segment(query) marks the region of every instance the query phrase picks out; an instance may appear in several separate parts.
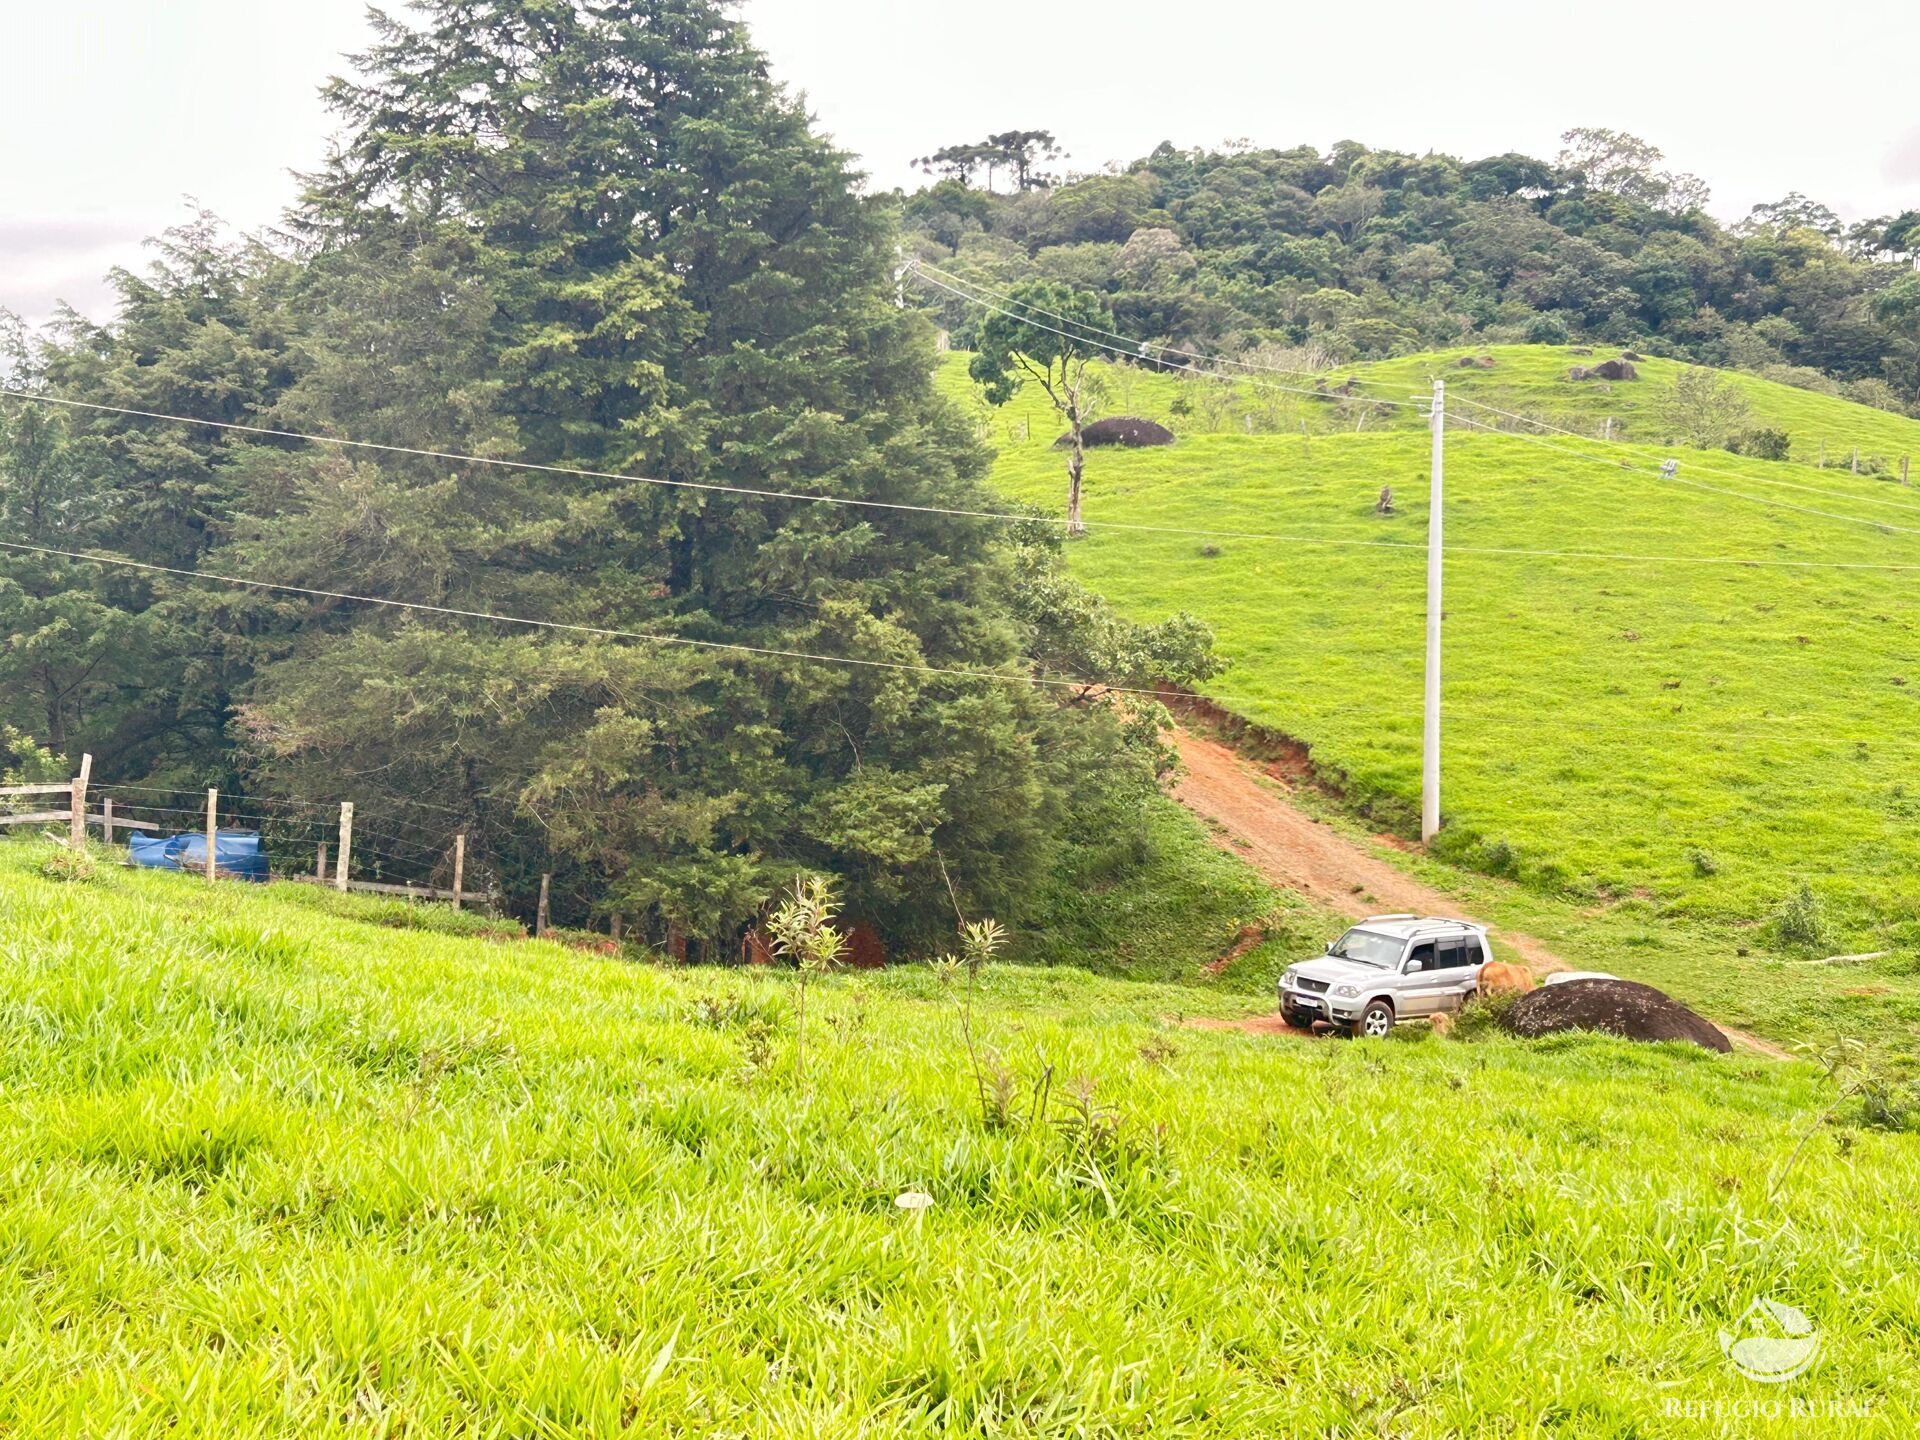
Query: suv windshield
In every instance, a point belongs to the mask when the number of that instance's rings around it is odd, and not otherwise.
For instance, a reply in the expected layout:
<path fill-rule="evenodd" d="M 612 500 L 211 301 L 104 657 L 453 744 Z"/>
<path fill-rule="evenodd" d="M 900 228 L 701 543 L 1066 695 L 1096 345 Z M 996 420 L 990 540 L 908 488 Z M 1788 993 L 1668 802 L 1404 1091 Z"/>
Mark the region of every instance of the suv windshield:
<path fill-rule="evenodd" d="M 1398 963 L 1404 944 L 1403 940 L 1357 928 L 1348 931 L 1330 947 L 1328 953 L 1333 957 L 1355 961 L 1379 968 L 1390 968 Z"/>

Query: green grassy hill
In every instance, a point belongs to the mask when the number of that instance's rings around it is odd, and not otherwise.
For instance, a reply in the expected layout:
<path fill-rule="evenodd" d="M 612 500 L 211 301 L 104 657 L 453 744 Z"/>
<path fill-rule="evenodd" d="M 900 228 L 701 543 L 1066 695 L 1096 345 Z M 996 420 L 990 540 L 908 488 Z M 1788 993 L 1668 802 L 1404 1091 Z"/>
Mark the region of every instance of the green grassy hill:
<path fill-rule="evenodd" d="M 1569 380 L 1573 366 L 1590 367 L 1619 353 L 1598 347 L 1583 355 L 1571 346 L 1504 346 L 1442 350 L 1336 371 L 1335 378 L 1357 377 L 1368 383 L 1367 390 L 1394 398 L 1427 391 L 1434 377 L 1447 380 L 1449 393 L 1598 438 L 1611 417 L 1615 438 L 1660 444 L 1670 438 L 1661 405 L 1678 374 L 1692 367 L 1676 361 L 1647 358 L 1634 362 L 1639 379 L 1612 383 Z M 1901 456 L 1920 454 L 1920 422 L 1843 399 L 1735 372 L 1721 372 L 1743 393 L 1752 413 L 1747 425 L 1779 428 L 1790 434 L 1792 460 L 1816 466 L 1824 455 L 1829 470 L 1850 466 L 1853 449 L 1860 449 L 1862 467 L 1875 463 L 1894 476 Z M 1755 464 L 1720 454 L 1700 454 L 1697 463 L 1739 467 Z M 1485 356 L 1494 360 L 1492 369 L 1461 368 L 1460 359 Z M 1397 423 L 1415 425 L 1418 419 L 1409 417 Z"/>
<path fill-rule="evenodd" d="M 1187 438 L 1210 434 L 1298 434 L 1304 425 L 1311 435 L 1425 430 L 1425 420 L 1414 408 L 1365 405 L 1362 400 L 1405 401 L 1428 396 L 1434 378 L 1446 379 L 1458 417 L 1471 417 L 1504 429 L 1526 428 L 1466 405 L 1475 401 L 1596 440 L 1608 433 L 1618 440 L 1665 446 L 1673 441 L 1663 408 L 1676 376 L 1693 367 L 1652 357 L 1635 362 L 1640 379 L 1613 383 L 1569 380 L 1569 370 L 1613 357 L 1612 350 L 1559 346 L 1461 347 L 1334 369 L 1322 375 L 1247 375 L 1232 383 L 1182 372 L 1149 372 L 1126 367 L 1097 365 L 1100 414 L 1138 414 L 1169 424 Z M 1719 372 L 1741 393 L 1750 408 L 1741 428 L 1773 427 L 1789 433 L 1791 461 L 1830 471 L 1848 470 L 1857 447 L 1863 472 L 1877 468 L 1882 479 L 1897 479 L 1900 457 L 1920 455 L 1920 421 L 1821 393 L 1735 372 Z M 984 436 L 997 446 L 1058 438 L 1065 427 L 1037 391 L 991 411 L 972 398 L 963 354 L 954 354 L 942 365 L 942 386 L 980 419 Z M 1694 467 L 1771 470 L 1772 462 L 1681 448 Z M 1343 406 L 1305 393 L 1351 380 L 1361 381 L 1356 398 Z M 1458 361 L 1482 357 L 1493 359 L 1492 369 L 1462 368 Z"/>
<path fill-rule="evenodd" d="M 1894 951 L 1863 966 L 1825 969 L 1831 998 L 1804 1023 L 1894 1032 L 1910 1051 L 1920 1028 L 1920 616 L 1912 572 L 1788 567 L 1778 561 L 1920 565 L 1920 492 L 1835 470 L 1681 451 L 1681 479 L 1697 476 L 1712 492 L 1541 448 L 1513 435 L 1451 435 L 1449 557 L 1444 856 L 1635 925 L 1651 948 L 1708 949 L 1740 988 L 1783 983 L 1774 971 L 1837 949 Z M 1374 821 L 1408 833 L 1418 798 L 1428 440 L 1409 417 L 1376 434 L 1197 433 L 1166 450 L 1097 452 L 1089 462 L 1088 518 L 1095 531 L 1072 550 L 1079 573 L 1130 611 L 1150 619 L 1187 608 L 1212 624 L 1232 668 L 1205 687 L 1235 712 L 1311 743 L 1314 762 Z M 1024 394 L 1010 409 L 1033 438 L 1008 439 L 1009 416 L 992 416 L 999 489 L 1057 513 L 1065 486 L 1051 426 Z M 1867 431 L 1911 422 L 1807 395 Z M 1641 563 L 1551 555 L 1564 551 L 1681 557 L 1709 563 Z M 1146 535 L 1098 528 L 1107 519 L 1223 534 Z M 1653 470 L 1672 450 L 1625 445 L 1609 452 Z M 1185 382 L 1142 376 L 1134 398 L 1159 401 Z M 1398 514 L 1373 513 L 1381 486 L 1393 486 Z M 1804 884 L 1815 904 L 1779 922 Z M 945 383 L 964 391 L 962 359 L 954 358 Z M 1857 525 L 1803 513 L 1810 508 L 1860 518 Z M 1744 477 L 1700 476 L 1703 463 Z"/>
<path fill-rule="evenodd" d="M 1727 1407 L 1778 1396 L 1869 1411 L 1831 1433 L 1902 1433 L 1914 1424 L 1908 1339 L 1920 1323 L 1907 1202 L 1920 1180 L 1911 1140 L 1859 1127 L 1812 1067 L 1601 1040 L 1298 1044 L 1179 1028 L 1165 1018 L 1208 1002 L 1196 992 L 1013 967 L 987 972 L 975 1031 L 1018 1072 L 1018 1117 L 1040 1065 L 1054 1066 L 1049 1125 L 991 1125 L 978 1113 L 954 1011 L 924 967 L 826 981 L 810 1001 L 809 1075 L 794 1073 L 793 986 L 782 974 L 668 971 L 538 943 L 487 940 L 447 912 L 105 869 L 92 883 L 53 883 L 35 873 L 40 846 L 0 844 L 5 1154 L 0 1191 L 7 1343 L 0 1355 L 0 1425 L 19 1435 L 1095 1435 L 1698 1433 L 1668 1402 Z M 1714 1338 L 1759 1295 L 1802 1306 L 1821 1329 L 1819 1364 L 1790 1387 L 1758 1388 L 1729 1369 Z M 1761 1412 L 1742 1433 L 1797 1435 L 1805 1422 Z M 910 1187 L 934 1197 L 918 1224 L 892 1203 Z"/>

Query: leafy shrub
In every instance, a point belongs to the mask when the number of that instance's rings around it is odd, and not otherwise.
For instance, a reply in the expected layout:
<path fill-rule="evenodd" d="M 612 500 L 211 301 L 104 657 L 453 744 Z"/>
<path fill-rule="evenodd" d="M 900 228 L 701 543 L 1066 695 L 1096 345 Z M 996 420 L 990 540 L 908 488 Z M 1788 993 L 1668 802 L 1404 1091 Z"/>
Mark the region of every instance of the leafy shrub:
<path fill-rule="evenodd" d="M 1484 1039 L 1492 1035 L 1505 1032 L 1505 1016 L 1513 1004 L 1522 997 L 1519 992 L 1508 992 L 1486 994 L 1476 993 L 1457 1013 L 1451 1032 L 1453 1038 L 1465 1041 Z"/>
<path fill-rule="evenodd" d="M 1776 918 L 1776 936 L 1781 945 L 1786 947 L 1819 948 L 1826 943 L 1828 928 L 1822 904 L 1807 884 L 1802 883 L 1783 905 Z"/>
<path fill-rule="evenodd" d="M 1720 873 L 1721 867 L 1719 860 L 1712 852 L 1700 847 L 1688 847 L 1684 855 L 1698 878 L 1710 878 Z"/>
<path fill-rule="evenodd" d="M 1504 839 L 1496 839 L 1487 843 L 1480 852 L 1480 867 L 1488 873 L 1499 876 L 1512 876 L 1518 868 L 1519 860 L 1518 854 L 1512 845 Z"/>
<path fill-rule="evenodd" d="M 0 784 L 12 785 L 52 783 L 67 779 L 65 762 L 50 751 L 36 744 L 32 738 L 9 725 L 0 725 Z"/>
<path fill-rule="evenodd" d="M 689 1020 L 699 1026 L 716 1030 L 745 1029 L 756 1021 L 777 1026 L 785 1009 L 777 996 L 720 993 L 695 995 L 691 1002 Z"/>
<path fill-rule="evenodd" d="M 1730 437 L 1726 448 L 1733 453 L 1771 461 L 1786 461 L 1790 456 L 1790 432 L 1773 428 L 1756 428 L 1739 432 Z"/>
<path fill-rule="evenodd" d="M 1547 312 L 1535 316 L 1526 324 L 1525 337 L 1527 343 L 1541 345 L 1566 345 L 1571 338 L 1568 326 L 1558 314 Z"/>
<path fill-rule="evenodd" d="M 1720 446 L 1751 417 L 1751 405 L 1738 384 L 1709 369 L 1689 367 L 1678 372 L 1663 398 L 1659 412 L 1669 434 L 1688 444 L 1701 449 Z"/>
<path fill-rule="evenodd" d="M 767 924 L 774 955 L 796 966 L 795 1072 L 803 1084 L 805 1079 L 805 1009 L 809 982 L 813 977 L 831 972 L 841 962 L 846 950 L 845 936 L 833 925 L 839 904 L 828 877 L 803 875 L 795 878 L 792 895 L 777 908 Z"/>

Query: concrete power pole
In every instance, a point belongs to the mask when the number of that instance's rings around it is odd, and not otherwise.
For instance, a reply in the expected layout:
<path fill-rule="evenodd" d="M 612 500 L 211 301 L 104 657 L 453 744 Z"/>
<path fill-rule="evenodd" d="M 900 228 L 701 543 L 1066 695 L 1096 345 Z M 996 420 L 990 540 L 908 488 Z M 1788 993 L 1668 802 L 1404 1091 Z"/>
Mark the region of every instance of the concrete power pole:
<path fill-rule="evenodd" d="M 1440 827 L 1440 724 L 1443 597 L 1444 439 L 1445 409 L 1445 381 L 1433 381 L 1431 470 L 1428 551 L 1426 638 L 1422 779 L 1422 843 L 1430 843 Z"/>

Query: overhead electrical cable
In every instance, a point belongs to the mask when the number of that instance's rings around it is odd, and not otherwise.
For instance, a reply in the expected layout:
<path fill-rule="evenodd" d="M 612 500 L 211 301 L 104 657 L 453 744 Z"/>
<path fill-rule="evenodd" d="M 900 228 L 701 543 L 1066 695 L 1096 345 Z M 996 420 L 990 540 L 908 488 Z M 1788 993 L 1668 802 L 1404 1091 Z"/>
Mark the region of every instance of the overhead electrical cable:
<path fill-rule="evenodd" d="M 1920 529 L 1867 518 L 1808 507 L 1710 485 L 1616 458 L 1580 451 L 1541 437 L 1510 431 L 1455 413 L 1449 413 L 1449 421 L 1491 434 L 1501 435 L 1606 467 L 1651 475 L 1667 485 L 1677 485 L 1758 505 L 1870 528 L 1883 532 L 1920 536 Z"/>
<path fill-rule="evenodd" d="M 1175 346 L 1142 340 L 1087 323 L 1017 298 L 979 282 L 944 271 L 917 260 L 908 263 L 908 273 L 927 277 L 969 290 L 1004 305 L 1016 305 L 1029 312 L 1062 322 L 1088 334 L 1119 341 L 1133 358 L 1153 358 L 1153 353 L 1174 355 L 1200 364 L 1231 367 L 1254 373 L 1309 377 L 1326 377 L 1334 371 L 1269 365 L 1264 363 L 1188 350 Z M 1384 381 L 1363 380 L 1358 383 L 1394 388 Z M 1300 391 L 1326 398 L 1333 398 L 1321 391 Z"/>
<path fill-rule="evenodd" d="M 782 659 L 901 673 L 917 673 L 968 680 L 1053 688 L 1078 692 L 1116 693 L 1162 698 L 1165 692 L 1156 688 L 1118 686 L 1090 680 L 1076 680 L 845 656 L 695 638 L 660 632 L 626 630 L 379 597 L 160 565 L 115 557 L 0 540 L 0 549 L 57 556 L 73 560 L 261 590 L 465 619 L 613 639 L 682 646 L 745 656 Z"/>
<path fill-rule="evenodd" d="M 1830 489 L 1708 465 L 1689 457 L 1685 462 L 1690 471 L 1752 483 L 1794 490 L 1840 500 L 1920 513 L 1920 504 Z M 1449 403 L 1459 403 L 1558 435 L 1588 443 L 1620 447 L 1636 442 L 1588 436 L 1517 413 L 1475 401 L 1467 397 L 1449 394 Z M 1497 433 L 1513 434 L 1493 427 L 1482 426 Z"/>
<path fill-rule="evenodd" d="M 0 387 L 0 397 L 301 441 L 466 463 L 745 495 L 760 498 L 864 507 L 1005 522 L 1066 526 L 1065 517 L 961 509 L 741 487 L 709 482 L 677 481 L 379 443 L 317 433 L 281 430 L 36 394 Z M 1796 561 L 1774 557 L 1682 556 L 1590 550 L 1556 550 L 1539 548 L 1447 545 L 1446 553 L 1656 564 L 1663 563 L 1834 569 L 1910 570 L 1920 566 L 1880 562 Z M 1359 539 L 1280 532 L 1185 527 L 1090 519 L 1086 529 L 1207 539 L 1234 539 L 1329 547 L 1398 550 L 1426 553 L 1423 542 Z M 105 557 L 43 548 L 40 553 L 95 560 Z M 1513 433 L 1482 424 L 1475 427 L 1502 435 Z M 1462 423 L 1476 425 L 1469 418 L 1455 416 Z M 1616 462 L 1588 456 L 1599 464 Z"/>
<path fill-rule="evenodd" d="M 929 283 L 977 306 L 1076 343 L 1090 346 L 1131 360 L 1141 358 L 1137 350 L 1130 350 L 1044 323 L 1034 316 L 967 292 L 917 269 L 912 272 Z M 1396 408 L 1424 409 L 1424 402 L 1413 398 L 1398 400 L 1368 395 L 1342 396 L 1338 392 L 1283 385 L 1247 376 L 1240 378 L 1242 382 L 1258 388 L 1325 401 L 1353 398 L 1371 404 Z M 1235 379 L 1195 365 L 1160 362 L 1168 368 L 1214 379 Z"/>

